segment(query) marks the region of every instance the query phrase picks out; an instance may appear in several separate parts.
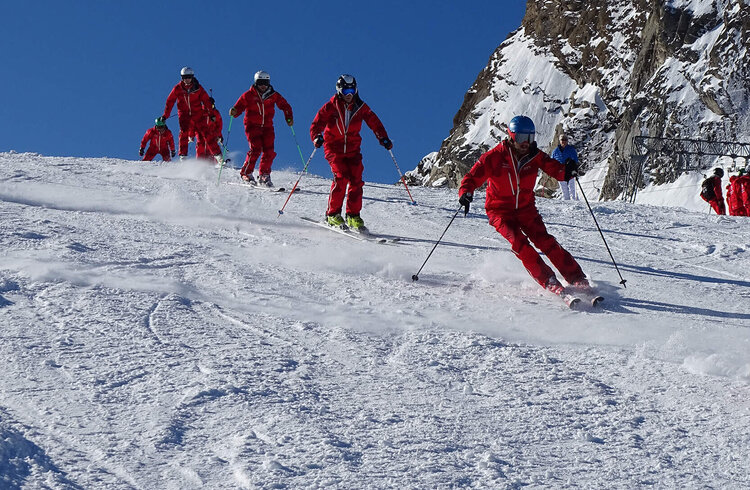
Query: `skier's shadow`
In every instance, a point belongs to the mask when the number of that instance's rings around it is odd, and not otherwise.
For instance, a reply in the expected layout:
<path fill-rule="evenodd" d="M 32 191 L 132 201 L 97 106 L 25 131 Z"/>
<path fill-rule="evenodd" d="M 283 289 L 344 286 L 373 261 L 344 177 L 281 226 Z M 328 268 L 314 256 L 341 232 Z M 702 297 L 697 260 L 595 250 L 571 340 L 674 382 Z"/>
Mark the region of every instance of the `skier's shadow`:
<path fill-rule="evenodd" d="M 750 320 L 750 313 L 743 313 L 729 312 L 693 306 L 683 305 L 631 298 L 620 298 L 617 302 L 620 311 L 626 313 L 637 313 L 627 308 L 664 312 L 672 314 L 696 315 L 720 318 L 727 320 Z"/>

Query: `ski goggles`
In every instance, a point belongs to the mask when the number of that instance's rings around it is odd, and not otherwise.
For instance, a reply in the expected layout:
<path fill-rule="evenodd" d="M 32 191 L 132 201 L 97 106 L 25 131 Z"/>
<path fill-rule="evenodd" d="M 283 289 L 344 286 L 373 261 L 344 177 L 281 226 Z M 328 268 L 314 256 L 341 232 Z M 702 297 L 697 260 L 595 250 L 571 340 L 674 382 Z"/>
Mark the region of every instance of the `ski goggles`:
<path fill-rule="evenodd" d="M 265 80 L 261 79 L 256 82 L 255 81 L 256 85 L 261 86 L 269 86 L 270 84 L 268 80 Z"/>
<path fill-rule="evenodd" d="M 356 93 L 356 89 L 354 88 L 343 88 L 341 92 L 342 92 L 342 95 L 352 95 Z"/>
<path fill-rule="evenodd" d="M 520 144 L 527 142 L 529 144 L 535 141 L 535 133 L 512 133 L 511 135 L 513 140 L 517 143 Z"/>
<path fill-rule="evenodd" d="M 183 81 L 184 80 L 192 79 L 195 77 L 192 75 L 185 75 L 181 76 L 181 77 Z"/>

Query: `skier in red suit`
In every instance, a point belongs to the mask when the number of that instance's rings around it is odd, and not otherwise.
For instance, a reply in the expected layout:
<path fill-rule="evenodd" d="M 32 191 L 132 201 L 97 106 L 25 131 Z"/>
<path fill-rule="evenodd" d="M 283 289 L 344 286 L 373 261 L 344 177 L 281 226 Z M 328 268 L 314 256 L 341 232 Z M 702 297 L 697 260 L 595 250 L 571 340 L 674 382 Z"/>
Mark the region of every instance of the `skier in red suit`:
<path fill-rule="evenodd" d="M 743 170 L 740 170 L 736 180 L 736 191 L 738 207 L 738 216 L 750 216 L 750 175 L 746 175 Z"/>
<path fill-rule="evenodd" d="M 526 116 L 515 116 L 508 125 L 509 138 L 482 155 L 463 179 L 459 191 L 459 202 L 468 211 L 475 190 L 488 181 L 485 207 L 490 224 L 510 242 L 512 250 L 521 261 L 531 276 L 543 287 L 559 295 L 563 289 L 554 272 L 543 260 L 530 242 L 545 254 L 567 282 L 575 287 L 588 288 L 589 284 L 579 264 L 548 232 L 536 207 L 534 189 L 539 169 L 560 181 L 567 181 L 578 175 L 578 164 L 570 158 L 564 165 L 536 148 L 534 122 Z"/>
<path fill-rule="evenodd" d="M 711 186 L 712 193 L 707 197 L 703 191 L 701 193 L 701 198 L 710 204 L 713 210 L 719 215 L 726 215 L 725 201 L 724 201 L 721 184 L 721 180 L 724 175 L 724 170 L 718 167 L 714 169 L 714 175 L 705 180 L 711 180 L 712 188 Z"/>
<path fill-rule="evenodd" d="M 231 117 L 237 117 L 245 111 L 244 123 L 246 136 L 249 144 L 249 150 L 240 174 L 243 180 L 252 184 L 256 183 L 253 174 L 257 160 L 261 158 L 260 163 L 258 184 L 269 187 L 273 185 L 270 178 L 272 164 L 276 154 L 274 149 L 275 135 L 273 121 L 276 105 L 283 113 L 288 126 L 293 126 L 293 115 L 292 108 L 283 96 L 274 90 L 270 83 L 270 75 L 264 71 L 258 71 L 254 76 L 254 83 L 252 87 L 240 96 L 229 112 Z"/>
<path fill-rule="evenodd" d="M 181 69 L 181 82 L 174 86 L 167 99 L 162 119 L 165 120 L 169 118 L 174 105 L 177 104 L 180 131 L 179 136 L 179 155 L 181 160 L 187 157 L 188 151 L 188 139 L 192 131 L 206 140 L 209 152 L 216 160 L 219 165 L 223 165 L 223 159 L 217 142 L 208 137 L 209 132 L 206 115 L 211 106 L 209 95 L 194 77 L 194 72 L 189 66 Z"/>
<path fill-rule="evenodd" d="M 211 97 L 209 98 L 211 105 L 206 114 L 206 122 L 210 139 L 219 142 L 223 141 L 222 137 L 223 121 L 219 111 L 215 106 L 215 100 Z M 196 154 L 198 158 L 210 158 L 211 156 L 207 140 L 202 139 L 199 134 L 196 134 Z"/>
<path fill-rule="evenodd" d="M 143 137 L 140 145 L 139 154 L 143 157 L 143 161 L 152 161 L 156 154 L 160 154 L 164 162 L 171 162 L 171 157 L 175 157 L 175 146 L 172 133 L 161 118 L 157 118 L 155 122 L 155 126 L 147 130 Z M 150 143 L 147 151 L 144 150 L 148 141 Z"/>
<path fill-rule="evenodd" d="M 744 207 L 742 201 L 742 196 L 740 192 L 740 184 L 738 181 L 738 176 L 729 176 L 729 183 L 726 187 L 726 198 L 725 200 L 728 213 L 731 216 L 739 216 L 743 215 Z"/>
<path fill-rule="evenodd" d="M 382 146 L 389 150 L 393 146 L 381 121 L 368 105 L 361 100 L 358 93 L 356 80 L 353 76 L 345 74 L 339 77 L 336 84 L 337 93 L 318 111 L 311 125 L 310 134 L 316 149 L 324 145 L 325 156 L 331 166 L 333 177 L 326 214 L 328 225 L 339 227 L 347 226 L 354 229 L 364 229 L 364 223 L 360 215 L 362 206 L 363 170 L 360 133 L 363 121 L 369 126 Z M 341 215 L 343 201 L 346 196 L 346 222 Z"/>

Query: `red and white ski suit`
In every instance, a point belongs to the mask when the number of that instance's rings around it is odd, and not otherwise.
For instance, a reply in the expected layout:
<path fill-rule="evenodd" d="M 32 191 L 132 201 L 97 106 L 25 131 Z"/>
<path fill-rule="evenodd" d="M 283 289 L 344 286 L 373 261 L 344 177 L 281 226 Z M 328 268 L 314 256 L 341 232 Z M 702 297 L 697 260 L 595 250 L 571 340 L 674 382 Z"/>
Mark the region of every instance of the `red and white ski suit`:
<path fill-rule="evenodd" d="M 166 120 L 170 116 L 173 106 L 177 104 L 179 124 L 180 128 L 179 137 L 179 156 L 188 156 L 188 139 L 193 131 L 206 140 L 209 151 L 213 157 L 221 153 L 217 142 L 208 138 L 209 129 L 206 122 L 207 111 L 212 107 L 208 94 L 194 78 L 192 84 L 188 87 L 183 80 L 174 86 L 167 99 L 162 117 Z"/>
<path fill-rule="evenodd" d="M 509 140 L 505 140 L 495 147 L 482 155 L 463 179 L 459 191 L 459 197 L 467 192 L 472 192 L 488 181 L 485 208 L 491 225 L 510 242 L 512 251 L 516 254 L 532 277 L 543 287 L 555 274 L 530 244 L 529 240 L 547 256 L 569 284 L 584 280 L 585 276 L 577 261 L 549 234 L 535 205 L 534 189 L 539 169 L 551 176 L 559 181 L 565 180 L 565 166 L 541 151 L 528 161 L 520 163 Z"/>
<path fill-rule="evenodd" d="M 152 161 L 156 154 L 161 154 L 163 161 L 167 162 L 171 161 L 171 152 L 174 152 L 175 146 L 172 132 L 166 126 L 164 131 L 160 131 L 157 127 L 152 127 L 147 130 L 142 139 L 140 149 L 145 149 L 148 142 L 150 144 L 143 158 L 143 161 Z"/>
<path fill-rule="evenodd" d="M 334 176 L 328 202 L 327 215 L 336 215 L 341 213 L 344 197 L 346 197 L 346 214 L 358 216 L 362 206 L 363 170 L 360 133 L 363 121 L 368 125 L 379 141 L 388 136 L 383 124 L 374 112 L 356 94 L 348 106 L 342 97 L 337 94 L 332 97 L 317 113 L 311 125 L 310 133 L 313 142 L 318 134 L 323 134 L 325 157 L 329 162 Z"/>
<path fill-rule="evenodd" d="M 282 111 L 286 120 L 294 119 L 291 107 L 284 97 L 270 86 L 263 94 L 259 93 L 254 84 L 250 89 L 241 95 L 233 106 L 236 112 L 234 117 L 239 117 L 240 113 L 245 112 L 244 122 L 246 135 L 249 146 L 245 162 L 241 170 L 241 175 L 251 175 L 254 171 L 257 160 L 261 157 L 259 172 L 262 175 L 270 175 L 273 161 L 276 155 L 274 146 L 275 140 L 275 132 L 273 122 L 276 106 Z"/>
<path fill-rule="evenodd" d="M 209 134 L 208 139 L 212 139 L 213 141 L 217 141 L 222 137 L 223 121 L 219 111 L 215 107 L 206 112 L 206 120 L 207 130 Z M 196 154 L 198 158 L 209 158 L 213 156 L 210 152 L 207 139 L 203 139 L 202 139 L 200 134 L 195 134 L 196 150 Z"/>

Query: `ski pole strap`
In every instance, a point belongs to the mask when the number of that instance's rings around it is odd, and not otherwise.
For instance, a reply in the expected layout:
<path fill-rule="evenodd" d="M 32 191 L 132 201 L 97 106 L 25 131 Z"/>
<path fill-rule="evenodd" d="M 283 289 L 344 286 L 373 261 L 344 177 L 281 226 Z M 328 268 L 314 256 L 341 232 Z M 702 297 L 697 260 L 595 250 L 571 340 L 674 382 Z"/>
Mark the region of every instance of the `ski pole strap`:
<path fill-rule="evenodd" d="M 411 194 L 403 174 L 401 171 L 399 166 L 391 149 L 388 149 L 389 152 L 396 167 L 397 171 L 399 174 L 402 182 L 406 190 L 410 200 L 411 200 L 411 204 L 416 205 L 416 203 Z"/>
<path fill-rule="evenodd" d="M 608 253 L 615 268 L 620 278 L 620 284 L 626 289 L 626 280 L 622 276 L 615 260 L 596 218 L 590 205 L 577 175 L 575 178 L 577 184 L 590 212 Z"/>

